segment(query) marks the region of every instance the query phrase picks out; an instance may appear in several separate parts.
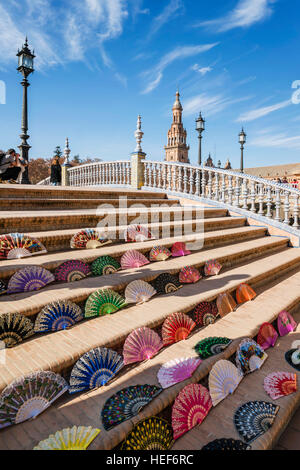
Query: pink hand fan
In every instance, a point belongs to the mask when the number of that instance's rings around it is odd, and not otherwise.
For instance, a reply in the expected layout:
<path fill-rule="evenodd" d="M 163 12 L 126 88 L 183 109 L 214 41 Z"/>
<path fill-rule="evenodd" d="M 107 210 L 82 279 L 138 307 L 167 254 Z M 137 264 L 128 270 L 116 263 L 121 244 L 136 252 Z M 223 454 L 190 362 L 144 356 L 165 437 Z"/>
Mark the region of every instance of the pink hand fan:
<path fill-rule="evenodd" d="M 214 260 L 210 260 L 206 262 L 204 269 L 204 273 L 206 277 L 218 275 L 220 272 L 222 268 L 222 266 L 218 261 Z"/>
<path fill-rule="evenodd" d="M 121 261 L 121 265 L 122 269 L 128 269 L 139 268 L 150 263 L 146 257 L 141 253 L 135 250 L 129 250 L 122 256 Z"/>
<path fill-rule="evenodd" d="M 297 391 L 297 376 L 295 373 L 283 372 L 274 372 L 265 377 L 264 382 L 264 388 L 267 394 L 274 400 L 291 394 Z"/>
<path fill-rule="evenodd" d="M 158 334 L 152 330 L 146 327 L 142 327 L 132 332 L 127 338 L 124 344 L 123 351 L 123 357 L 125 365 L 150 359 L 155 356 L 158 352 L 163 346 L 163 344 Z"/>
<path fill-rule="evenodd" d="M 187 379 L 191 377 L 202 362 L 202 360 L 198 358 L 181 358 L 179 359 L 171 360 L 163 366 L 160 369 L 157 375 L 158 380 L 161 385 L 164 389 L 168 388 Z"/>
<path fill-rule="evenodd" d="M 208 390 L 204 386 L 192 384 L 185 387 L 178 395 L 174 403 L 172 411 L 172 426 L 175 440 L 177 439 L 193 428 L 197 425 L 202 423 L 212 407 L 212 401 Z"/>
<path fill-rule="evenodd" d="M 186 249 L 186 244 L 181 242 L 178 242 L 173 245 L 171 250 L 172 252 L 172 256 L 175 257 L 182 257 L 188 255 L 192 254 L 191 253 L 190 251 Z"/>
<path fill-rule="evenodd" d="M 290 313 L 286 311 L 283 311 L 279 314 L 277 322 L 278 326 L 278 329 L 280 336 L 285 336 L 292 332 L 296 329 L 297 325 L 297 324 Z"/>
<path fill-rule="evenodd" d="M 192 319 L 186 315 L 182 313 L 174 313 L 167 318 L 164 323 L 162 329 L 162 334 L 163 342 L 164 346 L 166 346 L 186 339 L 190 334 L 192 330 L 196 327 L 196 323 Z"/>
<path fill-rule="evenodd" d="M 197 268 L 191 267 L 183 267 L 179 274 L 179 282 L 183 283 L 184 284 L 190 284 L 198 282 L 202 277 L 200 273 Z"/>
<path fill-rule="evenodd" d="M 265 350 L 269 349 L 270 347 L 274 347 L 276 342 L 278 338 L 278 335 L 274 327 L 269 323 L 264 323 L 260 328 L 257 338 L 257 343 Z"/>

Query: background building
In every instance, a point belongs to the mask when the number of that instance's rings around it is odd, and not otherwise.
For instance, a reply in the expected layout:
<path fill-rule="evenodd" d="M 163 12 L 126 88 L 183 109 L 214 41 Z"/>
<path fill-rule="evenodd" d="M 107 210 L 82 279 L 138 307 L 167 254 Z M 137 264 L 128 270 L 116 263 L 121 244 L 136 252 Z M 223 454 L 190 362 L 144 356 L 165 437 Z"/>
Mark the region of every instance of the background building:
<path fill-rule="evenodd" d="M 173 122 L 171 127 L 168 133 L 168 144 L 165 148 L 166 154 L 165 161 L 169 161 L 185 163 L 189 163 L 189 151 L 190 147 L 186 143 L 187 137 L 187 133 L 183 126 L 182 119 L 182 115 L 183 109 L 182 105 L 180 101 L 180 94 L 178 90 L 176 94 L 176 99 L 172 109 L 173 113 Z"/>

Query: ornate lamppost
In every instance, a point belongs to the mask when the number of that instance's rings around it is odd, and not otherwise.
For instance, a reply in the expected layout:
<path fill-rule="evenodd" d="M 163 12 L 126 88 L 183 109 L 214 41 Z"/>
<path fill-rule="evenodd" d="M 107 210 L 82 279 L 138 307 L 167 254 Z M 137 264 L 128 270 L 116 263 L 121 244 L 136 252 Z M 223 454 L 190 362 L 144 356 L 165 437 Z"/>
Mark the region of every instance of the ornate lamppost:
<path fill-rule="evenodd" d="M 201 167 L 202 163 L 202 134 L 205 129 L 205 121 L 202 116 L 201 111 L 197 120 L 196 118 L 196 130 L 197 130 L 199 134 L 198 139 L 199 137 L 199 144 L 198 159 L 198 163 Z"/>
<path fill-rule="evenodd" d="M 246 136 L 247 138 L 246 132 L 245 134 L 243 127 L 242 130 L 240 134 L 239 135 L 239 142 L 241 145 L 241 159 L 240 172 L 243 173 L 244 173 L 244 146 L 246 142 Z"/>
<path fill-rule="evenodd" d="M 21 84 L 23 87 L 23 99 L 22 122 L 22 128 L 21 126 L 22 134 L 20 135 L 21 139 L 21 143 L 19 147 L 21 156 L 28 164 L 29 154 L 29 150 L 31 147 L 27 142 L 27 140 L 30 136 L 27 134 L 28 130 L 28 108 L 27 93 L 27 89 L 30 85 L 27 78 L 30 74 L 34 72 L 34 59 L 35 57 L 34 52 L 35 51 L 31 52 L 28 46 L 28 41 L 26 36 L 25 44 L 20 52 L 19 50 L 17 54 L 18 60 L 18 66 L 17 70 L 22 74 L 24 78 Z M 22 184 L 30 184 L 28 173 L 28 165 L 23 174 Z"/>

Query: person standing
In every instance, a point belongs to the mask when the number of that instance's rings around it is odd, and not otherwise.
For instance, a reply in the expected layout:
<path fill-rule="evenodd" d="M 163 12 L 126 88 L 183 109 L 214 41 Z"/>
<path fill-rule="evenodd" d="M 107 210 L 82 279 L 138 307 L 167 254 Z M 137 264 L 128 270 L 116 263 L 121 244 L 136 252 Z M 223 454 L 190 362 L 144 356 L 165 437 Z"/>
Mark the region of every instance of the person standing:
<path fill-rule="evenodd" d="M 18 166 L 19 164 L 19 158 L 14 149 L 9 149 L 5 155 L 2 158 L 0 162 L 0 183 L 8 181 L 9 183 L 16 184 L 20 173 L 22 169 Z"/>
<path fill-rule="evenodd" d="M 52 159 L 51 170 L 50 183 L 55 186 L 59 186 L 61 183 L 61 171 L 60 158 L 59 156 L 55 156 L 53 160 Z"/>

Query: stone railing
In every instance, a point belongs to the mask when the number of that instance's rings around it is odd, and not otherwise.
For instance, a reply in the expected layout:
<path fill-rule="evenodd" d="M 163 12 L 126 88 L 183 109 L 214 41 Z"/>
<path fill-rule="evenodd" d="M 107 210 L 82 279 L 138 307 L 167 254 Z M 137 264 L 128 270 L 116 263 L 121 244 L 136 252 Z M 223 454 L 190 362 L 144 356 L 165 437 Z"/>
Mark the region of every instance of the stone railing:
<path fill-rule="evenodd" d="M 70 186 L 90 186 L 113 185 L 129 186 L 131 183 L 131 165 L 130 161 L 119 161 L 115 162 L 99 162 L 73 167 L 68 169 L 68 178 Z"/>
<path fill-rule="evenodd" d="M 49 186 L 50 184 L 50 177 L 47 178 L 37 183 L 37 185 Z"/>

